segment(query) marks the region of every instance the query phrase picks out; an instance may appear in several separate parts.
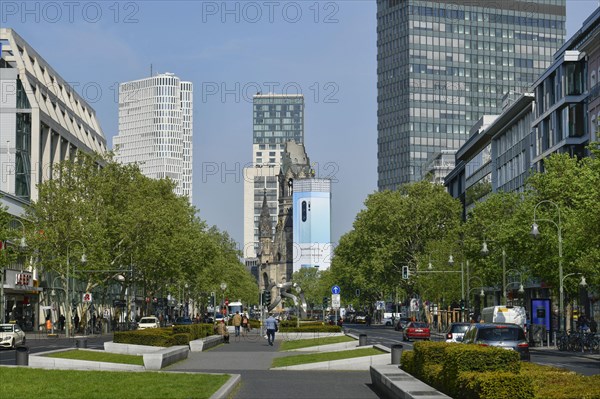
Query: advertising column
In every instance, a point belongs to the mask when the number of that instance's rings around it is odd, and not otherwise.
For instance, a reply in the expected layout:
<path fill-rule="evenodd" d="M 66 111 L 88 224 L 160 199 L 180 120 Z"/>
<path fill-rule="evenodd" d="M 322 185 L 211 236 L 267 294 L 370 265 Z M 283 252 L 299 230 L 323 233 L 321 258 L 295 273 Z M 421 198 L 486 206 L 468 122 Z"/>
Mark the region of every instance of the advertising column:
<path fill-rule="evenodd" d="M 332 251 L 331 240 L 331 181 L 327 179 L 298 179 L 294 181 L 293 204 L 293 238 L 294 242 L 293 251 L 294 260 L 293 265 L 294 272 L 304 267 L 317 267 L 321 270 L 325 270 L 330 267 Z"/>

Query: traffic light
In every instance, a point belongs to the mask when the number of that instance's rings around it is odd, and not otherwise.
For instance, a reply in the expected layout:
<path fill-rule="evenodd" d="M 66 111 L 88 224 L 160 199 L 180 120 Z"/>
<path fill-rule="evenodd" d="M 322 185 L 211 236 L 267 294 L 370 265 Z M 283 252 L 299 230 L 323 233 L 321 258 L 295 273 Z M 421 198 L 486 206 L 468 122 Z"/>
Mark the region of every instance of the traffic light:
<path fill-rule="evenodd" d="M 324 297 L 323 300 L 323 308 L 327 308 L 329 305 L 329 297 Z"/>
<path fill-rule="evenodd" d="M 460 304 L 460 308 L 461 310 L 465 310 L 465 301 L 461 299 Z"/>
<path fill-rule="evenodd" d="M 214 296 L 210 296 L 209 301 L 210 306 L 213 307 L 215 306 L 215 298 Z"/>
<path fill-rule="evenodd" d="M 409 277 L 409 267 L 407 266 L 403 266 L 402 269 L 402 278 L 404 279 L 408 279 Z"/>
<path fill-rule="evenodd" d="M 269 291 L 265 291 L 262 295 L 262 302 L 263 306 L 267 306 L 270 305 L 271 301 L 271 292 Z"/>

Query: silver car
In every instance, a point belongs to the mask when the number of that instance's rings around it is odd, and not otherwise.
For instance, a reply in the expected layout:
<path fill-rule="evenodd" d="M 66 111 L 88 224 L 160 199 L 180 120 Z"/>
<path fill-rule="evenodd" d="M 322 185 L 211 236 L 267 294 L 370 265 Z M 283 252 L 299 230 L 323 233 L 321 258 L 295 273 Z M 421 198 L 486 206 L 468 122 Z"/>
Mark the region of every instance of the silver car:
<path fill-rule="evenodd" d="M 160 327 L 160 323 L 158 319 L 154 316 L 145 316 L 147 317 L 142 317 L 139 323 L 138 324 L 138 330 L 143 330 L 149 328 L 158 328 Z"/>
<path fill-rule="evenodd" d="M 521 360 L 530 361 L 529 343 L 526 339 L 524 331 L 521 327 L 515 324 L 507 323 L 473 323 L 462 339 L 464 344 L 474 344 L 484 346 L 494 346 L 518 352 Z"/>
<path fill-rule="evenodd" d="M 0 324 L 0 347 L 14 348 L 18 345 L 24 345 L 26 341 L 26 337 L 25 334 L 18 324 Z"/>

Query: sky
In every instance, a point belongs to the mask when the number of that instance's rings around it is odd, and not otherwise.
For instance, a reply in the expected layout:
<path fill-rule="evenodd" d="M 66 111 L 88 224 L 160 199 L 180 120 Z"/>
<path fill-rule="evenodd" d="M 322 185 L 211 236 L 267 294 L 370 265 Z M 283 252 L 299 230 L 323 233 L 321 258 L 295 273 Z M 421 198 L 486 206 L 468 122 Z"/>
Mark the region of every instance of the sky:
<path fill-rule="evenodd" d="M 118 83 L 150 76 L 151 72 L 170 72 L 194 84 L 193 201 L 201 218 L 227 232 L 242 246 L 243 240 L 243 167 L 252 160 L 252 95 L 257 92 L 302 93 L 305 97 L 305 145 L 318 177 L 332 177 L 332 240 L 335 244 L 349 230 L 366 197 L 377 189 L 376 0 L 317 1 L 304 1 L 28 1 L 0 1 L 0 27 L 13 28 L 94 108 L 110 148 L 118 131 Z M 567 0 L 567 38 L 577 31 L 583 22 L 598 6 L 598 0 Z"/>

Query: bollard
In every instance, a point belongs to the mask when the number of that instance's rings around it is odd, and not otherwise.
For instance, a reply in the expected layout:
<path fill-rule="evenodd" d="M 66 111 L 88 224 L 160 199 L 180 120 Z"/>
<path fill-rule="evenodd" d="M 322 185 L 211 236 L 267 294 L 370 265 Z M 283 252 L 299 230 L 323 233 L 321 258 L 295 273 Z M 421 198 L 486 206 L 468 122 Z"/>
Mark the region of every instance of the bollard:
<path fill-rule="evenodd" d="M 393 344 L 391 347 L 391 364 L 394 365 L 396 364 L 400 366 L 401 364 L 401 357 L 403 348 L 403 344 Z"/>
<path fill-rule="evenodd" d="M 359 346 L 363 346 L 367 345 L 367 334 L 359 334 Z"/>
<path fill-rule="evenodd" d="M 87 338 L 83 337 L 77 337 L 76 340 L 76 347 L 79 348 L 87 348 Z"/>
<path fill-rule="evenodd" d="M 28 366 L 28 360 L 29 352 L 28 347 L 24 346 L 18 346 L 16 349 L 16 365 L 19 366 Z"/>

